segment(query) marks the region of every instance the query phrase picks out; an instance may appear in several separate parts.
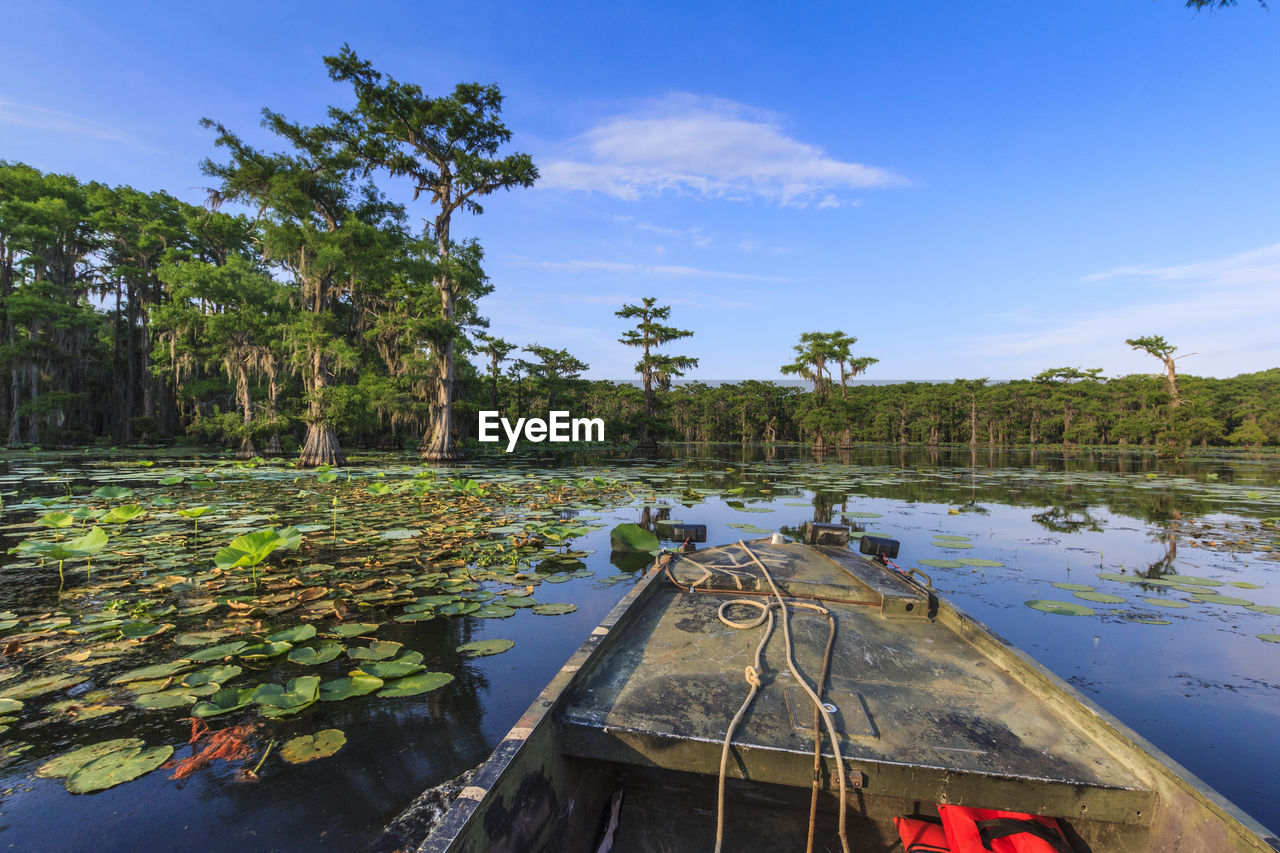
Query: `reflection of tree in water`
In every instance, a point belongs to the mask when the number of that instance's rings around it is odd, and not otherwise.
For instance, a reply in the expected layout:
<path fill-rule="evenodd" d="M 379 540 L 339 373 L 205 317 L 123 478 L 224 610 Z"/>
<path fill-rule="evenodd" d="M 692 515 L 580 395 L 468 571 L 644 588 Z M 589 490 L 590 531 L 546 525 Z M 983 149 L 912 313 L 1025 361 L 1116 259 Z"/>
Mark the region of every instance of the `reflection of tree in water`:
<path fill-rule="evenodd" d="M 1032 521 L 1055 533 L 1075 533 L 1083 530 L 1091 532 L 1101 532 L 1103 528 L 1100 522 L 1091 515 L 1087 505 L 1076 504 L 1053 506 L 1043 512 L 1032 515 Z"/>
<path fill-rule="evenodd" d="M 1152 578 L 1158 578 L 1177 573 L 1176 565 L 1178 536 L 1173 524 L 1154 534 L 1154 539 L 1164 545 L 1165 552 L 1162 558 L 1150 564 L 1145 572 L 1140 573 L 1143 577 Z M 1175 511 L 1175 519 L 1180 516 Z"/>

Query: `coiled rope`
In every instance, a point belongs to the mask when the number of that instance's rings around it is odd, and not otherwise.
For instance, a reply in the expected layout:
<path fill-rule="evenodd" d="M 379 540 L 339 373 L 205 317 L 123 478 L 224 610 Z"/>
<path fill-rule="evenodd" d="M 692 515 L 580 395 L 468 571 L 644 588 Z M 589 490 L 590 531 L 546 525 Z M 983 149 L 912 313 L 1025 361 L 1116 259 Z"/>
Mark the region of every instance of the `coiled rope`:
<path fill-rule="evenodd" d="M 839 781 L 840 803 L 838 832 L 843 853 L 850 852 L 846 830 L 847 793 L 843 758 L 833 720 L 817 694 L 803 677 L 793 659 L 787 604 L 767 569 L 745 542 L 740 539 L 738 544 L 762 572 L 772 590 L 774 601 L 766 604 L 753 599 L 732 599 L 721 604 L 716 614 L 723 624 L 736 629 L 751 629 L 768 621 L 768 625 L 756 649 L 753 664 L 745 668 L 744 675 L 750 689 L 746 698 L 728 727 L 723 745 L 719 772 L 716 839 L 715 852 L 720 853 L 723 839 L 725 785 L 728 759 L 734 732 L 760 689 L 759 674 L 763 650 L 771 635 L 774 623 L 773 610 L 775 605 L 781 611 L 787 668 L 815 705 L 816 712 L 820 713 L 831 741 L 836 761 L 836 775 Z M 835 621 L 831 613 L 820 605 L 803 602 L 793 602 L 793 607 L 821 612 L 829 619 L 830 631 L 823 668 L 824 682 L 834 639 Z M 736 622 L 725 616 L 725 611 L 734 604 L 760 608 L 761 614 L 749 622 Z M 813 824 L 816 808 L 818 758 L 815 758 L 814 802 L 811 802 L 809 837 L 810 850 L 813 840 Z M 815 752 L 820 753 L 821 735 L 815 724 Z"/>

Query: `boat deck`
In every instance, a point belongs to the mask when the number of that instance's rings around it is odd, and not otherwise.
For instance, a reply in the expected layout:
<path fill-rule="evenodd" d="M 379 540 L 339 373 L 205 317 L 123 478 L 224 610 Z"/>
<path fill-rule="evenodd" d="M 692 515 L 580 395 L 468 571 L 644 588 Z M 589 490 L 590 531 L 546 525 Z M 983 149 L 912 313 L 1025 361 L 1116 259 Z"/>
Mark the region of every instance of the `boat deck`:
<path fill-rule="evenodd" d="M 944 620 L 928 618 L 937 603 L 927 590 L 845 548 L 748 542 L 788 600 L 820 600 L 836 618 L 837 635 L 823 699 L 839 709 L 833 714 L 852 792 L 884 793 L 924 803 L 951 802 L 1138 825 L 1149 823 L 1155 793 L 1074 719 L 1071 709 L 1001 665 L 989 651 Z M 748 693 L 743 668 L 751 664 L 764 627 L 740 630 L 722 624 L 716 612 L 728 598 L 768 599 L 768 583 L 743 547 L 731 547 L 683 555 L 670 565 L 672 580 L 657 579 L 645 608 L 610 636 L 611 653 L 575 680 L 558 712 L 566 753 L 631 766 L 717 774 L 725 729 Z M 813 774 L 814 708 L 786 667 L 783 628 L 777 624 L 763 653 L 760 691 L 735 735 L 728 777 L 809 788 Z M 793 658 L 810 685 L 817 682 L 828 637 L 828 621 L 821 613 L 789 607 Z M 824 741 L 823 787 L 835 791 L 831 745 Z M 748 622 L 757 610 L 736 604 L 726 614 Z"/>

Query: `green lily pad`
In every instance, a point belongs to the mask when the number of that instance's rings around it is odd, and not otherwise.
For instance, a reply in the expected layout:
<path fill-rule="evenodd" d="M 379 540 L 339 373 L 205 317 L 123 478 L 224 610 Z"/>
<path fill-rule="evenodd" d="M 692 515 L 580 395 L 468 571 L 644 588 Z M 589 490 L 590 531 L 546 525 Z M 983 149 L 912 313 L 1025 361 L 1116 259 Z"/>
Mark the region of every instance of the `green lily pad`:
<path fill-rule="evenodd" d="M 467 643 L 456 647 L 455 651 L 471 657 L 478 657 L 498 654 L 506 651 L 514 647 L 514 641 L 507 639 L 491 639 Z"/>
<path fill-rule="evenodd" d="M 966 535 L 948 534 L 934 534 L 933 538 L 937 540 L 941 540 L 960 541 L 965 542 L 970 541 L 972 537 Z"/>
<path fill-rule="evenodd" d="M 121 636 L 125 639 L 141 639 L 159 634 L 172 627 L 170 623 L 156 623 L 142 620 L 123 623 L 119 628 Z"/>
<path fill-rule="evenodd" d="M 540 604 L 533 607 L 532 612 L 538 615 L 562 615 L 574 612 L 578 609 L 576 605 L 563 603 L 550 603 L 546 604 Z"/>
<path fill-rule="evenodd" d="M 1076 603 L 1050 600 L 1028 600 L 1025 605 L 1044 612 L 1062 615 L 1092 615 L 1096 612 L 1088 607 Z"/>
<path fill-rule="evenodd" d="M 197 697 L 191 693 L 180 689 L 144 694 L 135 698 L 133 703 L 137 708 L 152 710 L 176 708 L 194 703 Z"/>
<path fill-rule="evenodd" d="M 190 688 L 202 687 L 211 684 L 221 684 L 238 676 L 243 672 L 241 667 L 234 665 L 220 665 L 206 668 L 197 672 L 187 674 L 181 681 L 182 686 Z"/>
<path fill-rule="evenodd" d="M 954 540 L 936 540 L 930 543 L 936 547 L 950 549 L 972 549 L 975 547 L 972 543 Z"/>
<path fill-rule="evenodd" d="M 137 751 L 127 750 L 112 752 L 82 767 L 67 780 L 66 787 L 71 793 L 87 793 L 107 789 L 140 777 L 156 769 L 171 757 L 174 751 L 172 746 L 162 745 Z"/>
<path fill-rule="evenodd" d="M 398 680 L 394 684 L 379 691 L 378 697 L 404 697 L 417 695 L 437 689 L 453 681 L 455 677 L 451 673 L 435 672 L 425 672 L 416 675 L 412 675 Z"/>
<path fill-rule="evenodd" d="M 1147 597 L 1140 600 L 1150 605 L 1174 609 L 1188 608 L 1189 604 L 1184 601 L 1176 599 L 1168 599 Z"/>
<path fill-rule="evenodd" d="M 186 655 L 186 660 L 198 662 L 206 662 L 234 656 L 247 647 L 248 643 L 240 640 L 216 645 L 201 649 L 193 653 Z"/>
<path fill-rule="evenodd" d="M 1280 634 L 1268 633 L 1255 635 L 1265 642 L 1276 643 L 1280 643 Z"/>
<path fill-rule="evenodd" d="M 1276 615 L 1280 616 L 1280 606 L 1256 604 L 1250 604 L 1245 608 L 1252 611 L 1272 615 Z"/>
<path fill-rule="evenodd" d="M 1098 603 L 1103 603 L 1118 604 L 1123 603 L 1127 600 L 1122 597 L 1107 593 L 1095 591 L 1076 591 L 1073 596 L 1081 599 Z"/>
<path fill-rule="evenodd" d="M 952 569 L 961 568 L 963 564 L 957 560 L 953 560 L 937 558 L 927 558 L 925 559 L 920 559 L 916 561 L 919 565 L 936 568 Z"/>
<path fill-rule="evenodd" d="M 513 608 L 520 608 L 533 607 L 539 603 L 531 596 L 527 595 L 505 595 L 499 600 L 501 604 Z M 628 574 L 622 577 L 630 577 Z"/>
<path fill-rule="evenodd" d="M 1060 589 L 1071 591 L 1087 592 L 1094 590 L 1094 586 L 1067 582 L 1057 582 L 1053 584 L 1053 586 Z"/>
<path fill-rule="evenodd" d="M 294 644 L 308 640 L 316 636 L 317 631 L 313 624 L 301 624 L 296 626 L 270 634 L 265 638 L 268 643 L 284 642 Z"/>
<path fill-rule="evenodd" d="M 79 748 L 63 754 L 43 764 L 35 771 L 35 775 L 42 778 L 69 777 L 84 766 L 110 753 L 122 750 L 140 750 L 145 744 L 140 738 L 130 737 L 114 739 Z"/>
<path fill-rule="evenodd" d="M 331 756 L 341 749 L 346 742 L 345 733 L 336 729 L 326 729 L 314 735 L 304 735 L 293 738 L 283 745 L 280 753 L 283 760 L 292 764 L 300 764 Z"/>
<path fill-rule="evenodd" d="M 382 687 L 384 683 L 381 679 L 363 674 L 336 679 L 321 683 L 319 691 L 319 699 L 324 702 L 339 701 L 358 696 L 366 695 L 375 691 Z"/>
<path fill-rule="evenodd" d="M 981 558 L 957 557 L 955 560 L 965 566 L 973 567 L 994 568 L 1004 567 L 1005 564 L 999 561 Z"/>
<path fill-rule="evenodd" d="M 19 710 L 24 707 L 24 703 L 19 700 L 11 698 L 0 698 L 0 714 L 8 714 Z"/>
<path fill-rule="evenodd" d="M 1229 583 L 1229 585 L 1237 588 L 1248 589 L 1260 589 L 1265 588 L 1261 585 L 1244 581 L 1234 581 Z"/>
<path fill-rule="evenodd" d="M 516 612 L 514 608 L 499 604 L 484 604 L 477 610 L 470 614 L 477 618 L 506 618 L 514 615 Z M 533 611 L 537 612 L 536 606 Z"/>
<path fill-rule="evenodd" d="M 439 615 L 450 616 L 467 615 L 475 612 L 479 610 L 481 606 L 479 603 L 466 601 L 458 601 L 451 604 L 441 606 L 438 610 Z"/>
<path fill-rule="evenodd" d="M 386 680 L 401 678 L 425 670 L 425 666 L 420 663 L 405 661 L 396 660 L 392 661 L 374 661 L 361 664 L 359 668 L 349 674 L 353 675 L 362 674 L 376 678 Z"/>
<path fill-rule="evenodd" d="M 324 664 L 337 658 L 345 647 L 339 642 L 326 642 L 313 647 L 296 647 L 290 650 L 287 659 L 292 663 L 309 666 Z"/>
<path fill-rule="evenodd" d="M 1169 581 L 1184 584 L 1190 584 L 1196 586 L 1218 587 L 1226 585 L 1223 581 L 1214 579 L 1178 574 L 1166 576 Z"/>
<path fill-rule="evenodd" d="M 354 647 L 347 649 L 348 656 L 357 660 L 377 661 L 389 659 L 399 653 L 403 647 L 401 643 L 389 641 L 379 641 L 375 640 L 367 647 Z"/>
<path fill-rule="evenodd" d="M 373 633 L 381 626 L 375 623 L 344 623 L 332 627 L 328 629 L 328 633 L 341 638 L 346 639 Z"/>
<path fill-rule="evenodd" d="M 123 684 L 135 681 L 154 679 L 161 679 L 191 670 L 195 668 L 190 660 L 182 659 L 165 663 L 148 666 L 128 671 L 116 676 L 109 681 L 110 684 Z"/>
<path fill-rule="evenodd" d="M 304 709 L 318 700 L 321 679 L 316 676 L 301 676 L 289 680 L 285 686 L 272 683 L 262 684 L 254 691 L 253 701 L 260 706 L 260 711 L 264 716 L 277 717 L 292 715 Z"/>
<path fill-rule="evenodd" d="M 627 552 L 649 552 L 659 549 L 659 540 L 655 534 L 635 524 L 626 523 L 615 526 L 610 533 L 610 542 L 612 550 Z"/>
<path fill-rule="evenodd" d="M 1248 600 L 1236 597 L 1218 594 L 1206 593 L 1198 593 L 1193 596 L 1194 601 L 1244 607 L 1253 604 Z"/>
<path fill-rule="evenodd" d="M 292 648 L 292 644 L 280 640 L 280 642 L 266 642 L 247 646 L 238 653 L 239 657 L 246 660 L 261 660 L 276 657 L 287 652 Z"/>
<path fill-rule="evenodd" d="M 220 689 L 206 700 L 198 703 L 193 707 L 192 712 L 194 716 L 203 718 L 215 716 L 239 710 L 252 704 L 256 688 L 248 688 L 240 689 L 232 687 Z"/>

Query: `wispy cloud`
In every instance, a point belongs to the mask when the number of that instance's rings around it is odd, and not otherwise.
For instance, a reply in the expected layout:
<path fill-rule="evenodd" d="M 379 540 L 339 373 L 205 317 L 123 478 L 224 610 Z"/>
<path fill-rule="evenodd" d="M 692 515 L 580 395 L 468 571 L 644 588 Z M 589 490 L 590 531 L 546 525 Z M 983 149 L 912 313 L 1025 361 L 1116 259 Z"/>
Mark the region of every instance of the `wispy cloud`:
<path fill-rule="evenodd" d="M 520 261 L 524 265 L 544 269 L 577 272 L 603 271 L 625 273 L 637 273 L 679 278 L 697 278 L 780 283 L 793 282 L 792 278 L 702 268 L 680 265 L 654 265 L 585 260 L 569 260 L 567 261 Z"/>
<path fill-rule="evenodd" d="M 1280 315 L 1280 243 L 1222 258 L 1178 265 L 1132 265 L 1083 276 L 1084 282 L 1114 282 L 1125 304 L 1108 303 L 1093 310 L 1068 310 L 1052 317 L 1033 318 L 1016 306 L 1008 318 L 1025 327 L 1017 331 L 987 335 L 974 342 L 979 353 L 1043 360 L 1044 367 L 1089 362 L 1086 367 L 1103 366 L 1107 373 L 1146 372 L 1155 368 L 1147 356 L 1133 351 L 1123 343 L 1126 338 L 1157 333 L 1181 348 L 1180 352 L 1198 354 L 1184 366 L 1188 372 L 1204 375 L 1228 375 L 1280 366 L 1280 343 L 1274 331 L 1275 318 Z"/>
<path fill-rule="evenodd" d="M 42 107 L 0 98 L 0 123 L 30 129 L 85 137 L 115 142 L 152 153 L 167 153 L 112 125 L 76 115 Z"/>
<path fill-rule="evenodd" d="M 674 94 L 647 103 L 630 115 L 614 116 L 583 134 L 569 145 L 573 155 L 543 163 L 538 187 L 599 192 L 629 201 L 669 191 L 708 198 L 759 199 L 786 205 L 832 207 L 858 202 L 840 199 L 839 193 L 905 184 L 905 180 L 889 169 L 835 159 L 818 147 L 787 135 L 778 117 L 730 100 L 685 94 Z"/>

